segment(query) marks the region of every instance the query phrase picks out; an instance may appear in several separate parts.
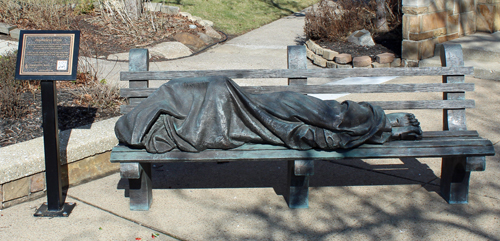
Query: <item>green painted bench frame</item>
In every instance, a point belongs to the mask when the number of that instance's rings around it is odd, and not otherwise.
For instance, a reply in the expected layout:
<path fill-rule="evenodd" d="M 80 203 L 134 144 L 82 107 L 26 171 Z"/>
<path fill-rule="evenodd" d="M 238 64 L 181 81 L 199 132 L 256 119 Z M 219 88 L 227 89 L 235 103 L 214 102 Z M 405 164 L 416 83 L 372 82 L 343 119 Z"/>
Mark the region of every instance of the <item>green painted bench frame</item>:
<path fill-rule="evenodd" d="M 309 179 L 314 173 L 314 160 L 382 158 L 404 158 L 408 157 L 423 158 L 442 157 L 441 194 L 448 203 L 453 204 L 468 203 L 470 171 L 485 171 L 485 156 L 494 155 L 494 149 L 491 142 L 480 137 L 476 131 L 468 131 L 466 127 L 465 109 L 474 107 L 474 100 L 465 100 L 465 91 L 474 91 L 474 84 L 464 82 L 464 75 L 471 75 L 473 71 L 472 67 L 464 67 L 461 46 L 444 44 L 441 56 L 443 67 L 423 68 L 350 69 L 325 69 L 307 70 L 306 50 L 304 46 L 288 46 L 288 69 L 240 70 L 170 71 L 149 71 L 148 53 L 147 49 L 134 49 L 130 51 L 129 72 L 121 72 L 120 79 L 129 82 L 129 88 L 121 88 L 121 96 L 128 98 L 128 104 L 120 107 L 124 115 L 156 89 L 149 87 L 149 80 L 165 80 L 182 77 L 190 77 L 214 75 L 223 75 L 233 78 L 288 78 L 289 86 L 242 86 L 248 92 L 259 93 L 289 90 L 307 94 L 344 93 L 385 93 L 408 92 L 443 92 L 443 100 L 388 101 L 380 102 L 370 102 L 388 110 L 425 109 L 443 109 L 443 131 L 424 132 L 422 141 L 395 141 L 380 145 L 365 144 L 355 149 L 333 151 L 313 150 L 302 151 L 289 149 L 280 146 L 249 144 L 230 150 L 209 149 L 199 153 L 192 153 L 175 150 L 162 154 L 151 154 L 142 149 L 133 149 L 121 144 L 112 149 L 111 162 L 120 164 L 121 177 L 129 180 L 130 210 L 149 210 L 152 200 L 151 163 L 184 162 L 258 161 L 288 161 L 288 187 L 284 196 L 290 208 L 308 208 Z M 397 76 L 428 76 L 430 75 L 442 76 L 443 83 L 419 84 L 347 85 L 307 85 L 307 78 L 318 77 Z"/>

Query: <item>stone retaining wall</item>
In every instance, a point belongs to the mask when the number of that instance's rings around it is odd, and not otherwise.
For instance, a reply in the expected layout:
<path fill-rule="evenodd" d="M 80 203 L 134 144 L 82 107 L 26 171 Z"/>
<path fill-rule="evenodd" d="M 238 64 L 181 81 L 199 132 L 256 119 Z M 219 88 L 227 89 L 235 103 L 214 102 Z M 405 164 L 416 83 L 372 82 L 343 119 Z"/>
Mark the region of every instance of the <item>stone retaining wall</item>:
<path fill-rule="evenodd" d="M 433 57 L 436 44 L 438 44 L 480 31 L 495 32 L 500 30 L 500 0 L 402 0 L 403 8 L 403 34 L 402 53 L 403 65 L 411 67 L 418 66 L 419 60 Z"/>
<path fill-rule="evenodd" d="M 500 31 L 500 0 L 477 0 L 477 5 L 476 12 L 477 16 L 476 21 L 476 31 L 492 32 L 490 33 Z"/>
<path fill-rule="evenodd" d="M 384 53 L 378 54 L 373 62 L 370 56 L 358 56 L 353 58 L 350 54 L 343 53 L 339 53 L 335 51 L 325 48 L 317 44 L 313 40 L 308 40 L 305 45 L 306 45 L 307 57 L 316 65 L 321 67 L 332 68 L 378 68 L 401 67 L 401 58 L 395 58 L 394 54 L 390 53 Z"/>

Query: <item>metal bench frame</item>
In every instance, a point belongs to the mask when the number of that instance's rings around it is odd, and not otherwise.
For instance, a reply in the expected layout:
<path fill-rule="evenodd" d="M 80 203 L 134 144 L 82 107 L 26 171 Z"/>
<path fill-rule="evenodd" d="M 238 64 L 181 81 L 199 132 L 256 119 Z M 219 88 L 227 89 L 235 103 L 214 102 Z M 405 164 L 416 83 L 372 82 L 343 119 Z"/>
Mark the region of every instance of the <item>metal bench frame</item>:
<path fill-rule="evenodd" d="M 495 151 L 491 142 L 480 137 L 476 131 L 468 131 L 466 127 L 465 108 L 474 108 L 474 100 L 465 100 L 465 91 L 474 91 L 474 84 L 464 83 L 465 75 L 471 75 L 473 71 L 472 67 L 464 67 L 461 46 L 444 44 L 441 56 L 443 67 L 427 68 L 351 69 L 329 69 L 307 70 L 306 50 L 304 46 L 288 46 L 288 69 L 180 71 L 149 71 L 148 53 L 147 49 L 134 49 L 130 51 L 129 72 L 121 72 L 121 80 L 129 82 L 129 88 L 121 89 L 121 96 L 128 98 L 128 105 L 121 106 L 122 113 L 126 113 L 155 90 L 149 87 L 149 80 L 165 80 L 182 77 L 190 77 L 214 75 L 223 75 L 233 78 L 288 78 L 289 86 L 242 86 L 247 92 L 260 93 L 288 90 L 308 94 L 341 93 L 384 93 L 407 92 L 443 92 L 443 100 L 427 100 L 370 102 L 387 110 L 418 109 L 443 109 L 444 131 L 424 132 L 423 139 L 416 141 L 394 141 L 381 145 L 365 144 L 354 149 L 333 151 L 313 150 L 300 151 L 278 146 L 249 144 L 230 150 L 209 149 L 199 153 L 184 152 L 175 150 L 162 154 L 151 154 L 142 149 L 133 149 L 120 144 L 111 151 L 111 162 L 120 163 L 121 177 L 129 180 L 130 210 L 149 210 L 152 200 L 151 163 L 182 162 L 263 161 L 275 160 L 288 162 L 288 188 L 284 196 L 290 208 L 308 208 L 309 179 L 314 173 L 314 160 L 354 159 L 373 158 L 399 158 L 414 157 L 419 158 L 442 157 L 441 194 L 449 204 L 468 203 L 468 195 L 470 171 L 485 171 L 485 156 L 494 155 Z M 417 76 L 440 75 L 443 79 L 442 83 L 430 84 L 339 85 L 319 86 L 307 85 L 307 78 L 318 77 L 393 76 Z"/>

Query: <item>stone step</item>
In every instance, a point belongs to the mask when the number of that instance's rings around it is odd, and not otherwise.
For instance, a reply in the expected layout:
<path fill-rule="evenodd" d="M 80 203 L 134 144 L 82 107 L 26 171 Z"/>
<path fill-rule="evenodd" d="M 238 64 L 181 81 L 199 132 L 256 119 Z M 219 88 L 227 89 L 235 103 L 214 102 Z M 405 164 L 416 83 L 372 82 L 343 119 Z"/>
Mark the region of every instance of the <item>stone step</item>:
<path fill-rule="evenodd" d="M 465 59 L 464 62 L 464 66 L 470 66 L 474 67 L 474 77 L 476 78 L 483 79 L 500 81 L 500 63 L 496 61 L 490 61 L 489 56 L 485 55 L 483 58 L 487 57 L 486 60 L 488 61 L 484 61 Z M 419 67 L 437 67 L 441 66 L 441 61 L 439 55 L 431 58 L 422 60 L 419 63 Z"/>

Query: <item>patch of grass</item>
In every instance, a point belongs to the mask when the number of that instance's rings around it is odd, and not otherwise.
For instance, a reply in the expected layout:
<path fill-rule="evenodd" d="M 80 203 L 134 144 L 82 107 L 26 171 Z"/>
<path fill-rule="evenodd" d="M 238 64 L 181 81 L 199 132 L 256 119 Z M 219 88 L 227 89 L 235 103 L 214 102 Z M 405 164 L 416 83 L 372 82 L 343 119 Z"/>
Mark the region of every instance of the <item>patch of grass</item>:
<path fill-rule="evenodd" d="M 227 34 L 234 35 L 239 35 L 283 17 L 290 15 L 318 2 L 320 0 L 209 0 L 153 0 L 153 2 L 160 2 L 167 5 L 180 7 L 182 12 L 187 12 L 191 14 L 214 22 L 215 28 L 219 29 Z"/>

